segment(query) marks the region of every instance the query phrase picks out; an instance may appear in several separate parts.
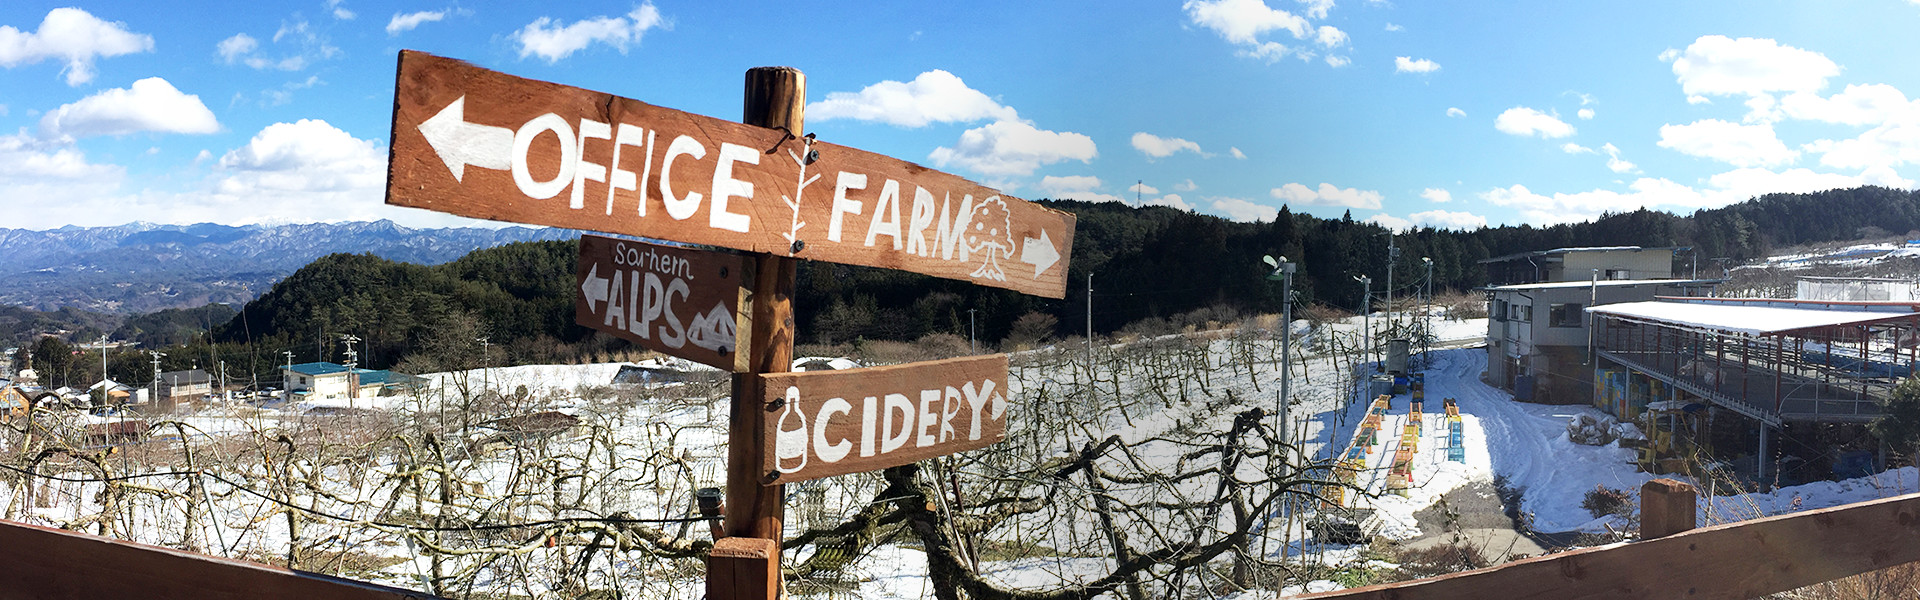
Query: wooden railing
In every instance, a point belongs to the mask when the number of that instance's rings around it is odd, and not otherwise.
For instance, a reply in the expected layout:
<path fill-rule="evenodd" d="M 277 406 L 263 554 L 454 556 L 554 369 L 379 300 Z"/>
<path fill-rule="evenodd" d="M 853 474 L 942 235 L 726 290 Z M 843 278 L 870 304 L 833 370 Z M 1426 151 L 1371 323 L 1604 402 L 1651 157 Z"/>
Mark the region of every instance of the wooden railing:
<path fill-rule="evenodd" d="M 106 599 L 111 598 L 241 600 L 391 600 L 435 598 L 429 594 L 244 561 L 209 556 L 15 522 L 0 520 L 0 599 Z"/>
<path fill-rule="evenodd" d="M 1409 600 L 1477 598 L 1526 599 L 1634 599 L 1677 598 L 1709 600 L 1746 600 L 1920 560 L 1920 493 L 1829 508 L 1695 529 L 1695 491 L 1686 484 L 1664 479 L 1650 482 L 1642 488 L 1642 541 L 1621 543 L 1520 560 L 1490 568 L 1425 579 L 1302 596 L 1312 600 Z"/>

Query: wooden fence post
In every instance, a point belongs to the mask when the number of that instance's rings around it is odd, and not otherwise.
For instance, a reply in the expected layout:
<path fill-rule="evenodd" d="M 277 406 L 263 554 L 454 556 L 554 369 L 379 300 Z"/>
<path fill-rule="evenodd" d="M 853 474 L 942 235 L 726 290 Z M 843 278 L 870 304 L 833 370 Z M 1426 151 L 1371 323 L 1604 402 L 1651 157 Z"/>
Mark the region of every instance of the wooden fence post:
<path fill-rule="evenodd" d="M 761 441 L 769 424 L 758 375 L 790 371 L 794 350 L 795 328 L 792 300 L 797 269 L 797 259 L 771 254 L 756 255 L 748 345 L 750 369 L 733 375 L 724 528 L 729 537 L 718 540 L 708 559 L 707 597 L 716 600 L 775 600 L 782 587 L 780 563 L 784 485 L 763 485 Z M 803 135 L 805 92 L 804 74 L 790 67 L 757 67 L 746 72 L 743 123 L 786 130 L 795 137 Z M 798 148 L 798 139 L 785 142 Z"/>
<path fill-rule="evenodd" d="M 1697 525 L 1696 512 L 1696 491 L 1691 485 L 1671 479 L 1662 478 L 1649 481 L 1641 487 L 1641 540 L 1651 540 L 1694 529 Z"/>

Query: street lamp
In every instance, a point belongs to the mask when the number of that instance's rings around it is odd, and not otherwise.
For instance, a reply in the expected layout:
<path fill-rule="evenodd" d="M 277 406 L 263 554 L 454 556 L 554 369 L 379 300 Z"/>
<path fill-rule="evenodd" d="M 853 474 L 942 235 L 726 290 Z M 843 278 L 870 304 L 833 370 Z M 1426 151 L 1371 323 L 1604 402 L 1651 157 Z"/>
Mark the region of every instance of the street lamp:
<path fill-rule="evenodd" d="M 1372 279 L 1366 275 L 1359 275 L 1354 280 L 1361 282 L 1364 287 L 1363 296 L 1360 311 L 1363 316 L 1363 329 L 1362 352 L 1370 361 L 1372 353 L 1371 342 L 1370 315 L 1371 287 Z"/>
<path fill-rule="evenodd" d="M 1263 261 L 1274 270 L 1266 277 L 1268 281 L 1278 280 L 1283 282 L 1282 369 L 1280 396 L 1276 404 L 1279 434 L 1284 443 L 1288 432 L 1287 409 L 1290 400 L 1291 308 L 1292 301 L 1291 286 L 1293 275 L 1296 270 L 1296 264 L 1282 256 L 1277 259 L 1271 256 L 1263 256 Z"/>
<path fill-rule="evenodd" d="M 1427 356 L 1431 351 L 1431 345 L 1435 336 L 1430 328 L 1430 324 L 1432 304 L 1432 274 L 1433 262 L 1430 257 L 1421 257 L 1425 268 L 1425 304 L 1423 308 L 1421 317 L 1422 351 L 1424 364 L 1430 364 L 1431 356 Z"/>

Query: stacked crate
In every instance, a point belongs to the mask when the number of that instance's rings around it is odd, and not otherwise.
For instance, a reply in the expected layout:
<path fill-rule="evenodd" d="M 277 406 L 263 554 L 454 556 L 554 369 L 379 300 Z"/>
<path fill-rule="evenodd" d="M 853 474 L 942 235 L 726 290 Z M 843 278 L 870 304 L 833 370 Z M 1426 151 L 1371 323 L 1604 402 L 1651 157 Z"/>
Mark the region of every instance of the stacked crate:
<path fill-rule="evenodd" d="M 1455 399 L 1446 397 L 1445 402 L 1447 435 L 1448 439 L 1447 448 L 1447 460 L 1455 462 L 1464 462 L 1463 427 Z"/>

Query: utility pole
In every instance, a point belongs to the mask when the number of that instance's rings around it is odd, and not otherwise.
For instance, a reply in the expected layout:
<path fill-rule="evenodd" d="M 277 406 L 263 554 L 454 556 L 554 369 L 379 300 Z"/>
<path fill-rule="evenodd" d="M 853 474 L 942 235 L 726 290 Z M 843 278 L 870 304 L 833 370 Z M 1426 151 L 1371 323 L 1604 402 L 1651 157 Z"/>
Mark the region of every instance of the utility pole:
<path fill-rule="evenodd" d="M 490 359 L 490 343 L 489 338 L 483 336 L 474 340 L 481 344 L 483 348 L 483 355 L 482 359 L 483 367 L 483 385 L 482 389 L 489 389 Z"/>
<path fill-rule="evenodd" d="M 102 382 L 109 380 L 107 362 L 108 364 L 107 351 L 107 345 L 108 335 L 103 333 L 100 338 L 99 342 L 102 358 Z M 103 401 L 105 397 L 105 387 L 103 384 Z"/>
<path fill-rule="evenodd" d="M 1268 280 L 1280 279 L 1283 283 L 1282 350 L 1282 372 L 1280 394 L 1276 404 L 1277 429 L 1284 444 L 1288 441 L 1287 437 L 1290 431 L 1287 416 L 1290 400 L 1291 312 L 1292 299 L 1291 288 L 1292 279 L 1297 265 L 1281 255 L 1277 260 L 1268 255 L 1265 262 L 1275 270 L 1267 276 Z"/>
<path fill-rule="evenodd" d="M 1373 352 L 1371 345 L 1370 310 L 1371 288 L 1372 279 L 1368 276 L 1362 274 L 1355 279 L 1363 284 L 1363 296 L 1360 308 L 1363 318 L 1363 327 L 1362 352 L 1364 357 L 1371 361 Z"/>
<path fill-rule="evenodd" d="M 345 365 L 347 369 L 346 381 L 347 385 L 347 397 L 349 401 L 349 408 L 353 408 L 354 400 L 357 396 L 359 386 L 356 369 L 358 352 L 352 346 L 361 339 L 349 334 L 343 334 L 342 339 L 346 346 L 347 361 Z"/>
<path fill-rule="evenodd" d="M 1431 257 L 1422 257 L 1422 261 L 1425 267 L 1425 277 L 1424 304 L 1421 315 L 1421 333 L 1423 364 L 1430 364 L 1431 359 L 1428 355 L 1431 351 L 1431 345 L 1435 336 L 1431 330 L 1432 288 L 1432 274 L 1433 262 Z"/>
<path fill-rule="evenodd" d="M 153 373 L 152 394 L 148 401 L 157 403 L 158 399 L 158 388 L 161 370 L 160 365 L 160 359 L 167 355 L 157 351 L 148 351 L 152 356 L 152 369 Z M 108 388 L 103 382 L 102 390 L 103 398 L 103 402 L 107 397 Z"/>
<path fill-rule="evenodd" d="M 1089 377 L 1088 386 L 1088 406 L 1094 406 L 1093 399 L 1094 347 L 1094 333 L 1091 312 L 1093 300 L 1092 274 L 1090 271 L 1087 276 L 1086 317 L 1086 325 L 1088 372 Z"/>
<path fill-rule="evenodd" d="M 968 308 L 969 317 L 970 354 L 977 354 L 977 343 L 976 320 L 975 315 L 977 309 Z"/>

